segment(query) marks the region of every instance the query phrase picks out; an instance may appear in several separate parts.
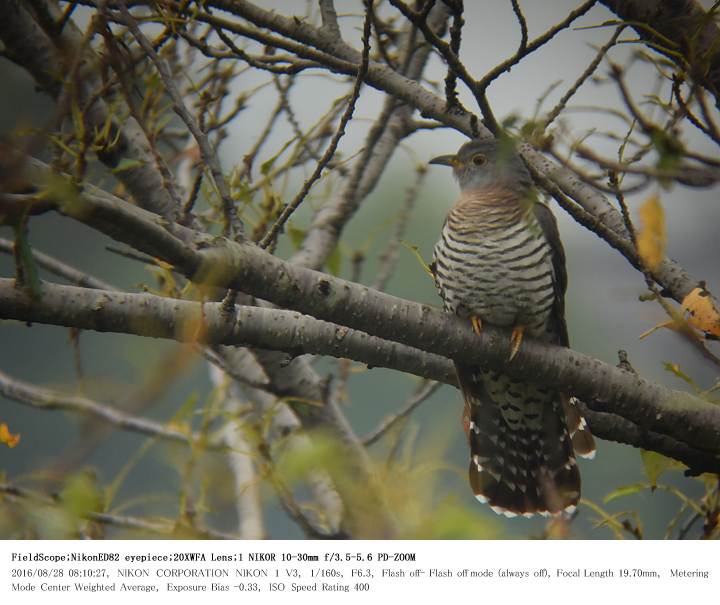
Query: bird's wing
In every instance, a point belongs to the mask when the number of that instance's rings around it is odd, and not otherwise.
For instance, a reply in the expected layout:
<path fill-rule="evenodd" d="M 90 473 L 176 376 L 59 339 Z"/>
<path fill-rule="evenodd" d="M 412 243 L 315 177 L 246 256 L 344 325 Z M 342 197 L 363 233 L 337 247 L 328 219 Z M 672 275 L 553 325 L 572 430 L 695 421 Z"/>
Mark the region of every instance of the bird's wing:
<path fill-rule="evenodd" d="M 551 248 L 554 279 L 555 297 L 550 320 L 550 331 L 554 337 L 555 345 L 570 346 L 565 318 L 565 311 L 564 298 L 567 286 L 567 276 L 565 262 L 565 254 L 559 234 L 555 217 L 549 207 L 540 201 L 536 201 L 533 205 L 533 212 L 543 233 Z"/>
<path fill-rule="evenodd" d="M 564 297 L 567 286 L 567 277 L 564 250 L 559 235 L 556 220 L 548 206 L 538 201 L 533 206 L 533 211 L 542 231 L 551 247 L 553 268 L 555 283 L 555 297 L 550 319 L 549 331 L 554 338 L 556 344 L 569 347 L 569 341 L 565 319 L 564 304 Z M 567 427 L 570 433 L 575 454 L 589 459 L 595 456 L 595 443 L 591 433 L 577 406 L 577 400 L 564 392 L 561 397 L 566 416 Z"/>

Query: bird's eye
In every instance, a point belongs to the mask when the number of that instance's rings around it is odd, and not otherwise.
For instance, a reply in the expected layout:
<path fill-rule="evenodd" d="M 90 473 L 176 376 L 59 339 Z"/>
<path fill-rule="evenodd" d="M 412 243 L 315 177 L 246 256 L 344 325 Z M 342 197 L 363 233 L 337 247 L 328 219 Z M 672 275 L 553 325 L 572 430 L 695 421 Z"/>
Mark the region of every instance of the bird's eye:
<path fill-rule="evenodd" d="M 480 166 L 484 165 L 487 161 L 487 157 L 483 154 L 480 153 L 473 155 L 472 160 L 473 164 Z"/>

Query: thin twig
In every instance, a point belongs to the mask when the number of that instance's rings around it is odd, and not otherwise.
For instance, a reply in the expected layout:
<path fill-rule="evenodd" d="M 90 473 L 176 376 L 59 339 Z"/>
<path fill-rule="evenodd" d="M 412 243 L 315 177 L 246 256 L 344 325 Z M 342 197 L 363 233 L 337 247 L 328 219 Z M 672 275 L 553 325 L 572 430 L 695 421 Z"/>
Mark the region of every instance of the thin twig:
<path fill-rule="evenodd" d="M 625 162 L 618 162 L 606 159 L 600 156 L 587 146 L 577 145 L 573 148 L 579 156 L 596 164 L 606 170 L 611 170 L 621 173 L 633 174 L 655 179 L 671 179 L 690 187 L 707 187 L 720 181 L 720 171 L 716 168 L 699 168 L 686 164 L 681 164 L 675 169 L 663 169 L 650 166 L 632 166 Z M 565 161 L 566 166 L 571 165 Z"/>
<path fill-rule="evenodd" d="M 394 271 L 397 263 L 399 248 L 406 229 L 414 206 L 416 202 L 427 173 L 427 170 L 423 165 L 417 169 L 415 182 L 407 190 L 404 204 L 401 210 L 396 223 L 394 232 L 386 249 L 380 256 L 381 263 L 376 280 L 371 288 L 378 290 L 383 292 L 388 282 Z"/>
<path fill-rule="evenodd" d="M 101 403 L 88 398 L 61 393 L 36 386 L 14 378 L 0 370 L 0 392 L 4 396 L 15 401 L 38 409 L 67 411 L 91 417 L 111 425 L 119 429 L 135 432 L 188 445 L 201 445 L 199 436 L 193 433 L 178 430 L 154 421 L 122 412 L 108 403 Z M 213 445 L 203 440 L 202 446 L 206 449 L 222 449 L 222 446 Z"/>
<path fill-rule="evenodd" d="M 150 256 L 133 250 L 124 250 L 111 245 L 108 245 L 104 248 L 109 252 L 128 259 L 150 265 L 160 266 L 157 260 Z"/>
<path fill-rule="evenodd" d="M 180 93 L 175 85 L 166 65 L 158 55 L 140 29 L 137 22 L 126 7 L 125 0 L 121 0 L 120 7 L 122 15 L 120 19 L 128 28 L 155 66 L 172 101 L 174 110 L 186 125 L 197 142 L 204 162 L 213 177 L 213 181 L 222 201 L 224 221 L 223 233 L 228 236 L 233 228 L 237 236 L 242 236 L 242 226 L 235 214 L 234 205 L 226 184 L 218 159 L 205 134 L 186 107 Z"/>
<path fill-rule="evenodd" d="M 511 0 L 512 8 L 521 30 L 521 39 L 517 53 L 521 54 L 526 51 L 528 42 L 528 28 L 526 19 L 519 4 L 518 0 Z"/>
<path fill-rule="evenodd" d="M 437 49 L 445 60 L 449 69 L 459 77 L 472 93 L 480 109 L 486 127 L 494 134 L 498 132 L 498 125 L 488 101 L 484 89 L 479 86 L 477 81 L 472 77 L 449 44 L 440 38 L 427 23 L 426 16 L 426 11 L 417 12 L 410 8 L 401 0 L 390 0 L 391 4 L 420 29 L 428 42 Z"/>
<path fill-rule="evenodd" d="M 303 132 L 296 115 L 290 103 L 289 96 L 290 90 L 296 79 L 288 79 L 287 83 L 283 83 L 279 76 L 273 76 L 273 82 L 278 93 L 279 102 L 283 110 L 297 140 L 298 147 L 307 151 L 311 158 L 317 162 L 320 162 L 321 158 L 317 151 L 307 144 L 307 135 Z"/>
<path fill-rule="evenodd" d="M 620 189 L 618 174 L 616 171 L 610 170 L 608 176 L 608 181 L 611 189 L 615 190 L 615 196 L 621 211 L 621 213 L 626 228 L 629 234 L 632 243 L 636 248 L 636 234 L 634 226 L 632 222 L 627 204 L 625 200 L 624 194 Z"/>
<path fill-rule="evenodd" d="M 292 492 L 275 470 L 276 466 L 276 462 L 272 459 L 270 448 L 268 444 L 262 443 L 259 448 L 259 452 L 265 463 L 263 469 L 266 477 L 273 488 L 283 509 L 293 521 L 295 521 L 307 538 L 316 539 L 345 539 L 350 537 L 341 530 L 335 533 L 327 533 L 318 528 L 308 516 L 303 511 L 301 507 L 297 502 Z"/>
<path fill-rule="evenodd" d="M 713 140 L 716 144 L 720 145 L 720 134 L 712 121 L 708 121 L 704 123 L 693 113 L 688 104 L 683 98 L 680 90 L 681 82 L 678 76 L 673 77 L 673 84 L 672 89 L 677 103 L 685 116 L 691 124 L 697 128 L 704 134 Z M 698 102 L 700 104 L 699 100 L 702 94 L 697 96 Z M 699 88 L 695 92 L 701 92 Z M 704 109 L 701 103 L 701 111 Z"/>
<path fill-rule="evenodd" d="M 223 54 L 215 51 L 207 45 L 196 40 L 198 48 L 205 54 L 212 56 L 218 56 L 218 58 L 232 58 L 239 59 L 247 63 L 251 67 L 278 75 L 282 74 L 287 75 L 295 75 L 308 68 L 317 68 L 322 66 L 318 63 L 313 61 L 306 61 L 298 60 L 288 61 L 286 66 L 277 65 L 278 59 L 270 57 L 255 57 L 249 54 L 237 46 L 221 27 L 217 27 L 212 28 L 221 40 L 232 52 Z M 191 41 L 187 36 L 186 38 L 189 42 Z"/>
<path fill-rule="evenodd" d="M 375 443 L 379 440 L 399 422 L 406 418 L 425 401 L 433 395 L 442 385 L 442 383 L 431 381 L 423 381 L 414 391 L 408 399 L 402 409 L 395 414 L 387 418 L 376 428 L 362 439 L 363 445 L 369 446 Z"/>
<path fill-rule="evenodd" d="M 569 13 L 567 17 L 540 36 L 520 47 L 514 55 L 491 70 L 477 83 L 478 90 L 484 92 L 494 80 L 504 73 L 510 71 L 511 68 L 527 56 L 547 43 L 557 34 L 561 31 L 569 27 L 571 23 L 591 9 L 598 0 L 588 0 L 579 7 Z"/>
<path fill-rule="evenodd" d="M 259 243 L 260 247 L 267 248 L 274 242 L 278 234 L 291 215 L 303 201 L 309 192 L 313 184 L 317 181 L 326 165 L 330 162 L 344 133 L 347 125 L 352 117 L 369 64 L 370 40 L 373 6 L 373 0 L 365 0 L 366 8 L 366 15 L 364 23 L 362 40 L 363 44 L 362 56 L 355 81 L 346 110 L 341 118 L 337 129 L 326 150 L 312 173 L 294 199 L 286 207 L 273 225 Z"/>
<path fill-rule="evenodd" d="M 462 30 L 464 23 L 463 15 L 464 9 L 464 4 L 462 0 L 459 0 L 452 5 L 453 19 L 450 29 L 450 50 L 459 58 Z M 457 92 L 457 73 L 449 67 L 445 81 L 445 92 L 448 111 L 460 109 L 464 111 L 460 103 Z"/>
<path fill-rule="evenodd" d="M 103 281 L 62 262 L 47 254 L 41 252 L 34 248 L 32 251 L 33 260 L 42 268 L 64 279 L 73 284 L 84 287 L 105 290 L 115 290 L 113 286 Z M 4 238 L 0 238 L 0 252 L 8 254 L 13 254 L 13 242 Z"/>
<path fill-rule="evenodd" d="M 615 45 L 620 34 L 623 30 L 625 26 L 620 26 L 615 31 L 613 35 L 607 43 L 599 49 L 593 60 L 563 96 L 554 108 L 549 112 L 544 121 L 545 130 L 560 114 L 565 108 L 567 103 L 582 85 L 595 71 L 611 47 Z"/>

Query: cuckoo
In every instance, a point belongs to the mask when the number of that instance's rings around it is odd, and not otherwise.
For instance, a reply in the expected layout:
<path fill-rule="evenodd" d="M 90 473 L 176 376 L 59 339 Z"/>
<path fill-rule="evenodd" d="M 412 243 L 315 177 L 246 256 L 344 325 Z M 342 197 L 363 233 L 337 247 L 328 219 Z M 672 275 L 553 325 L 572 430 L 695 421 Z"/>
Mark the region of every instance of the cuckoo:
<path fill-rule="evenodd" d="M 528 169 L 508 141 L 474 140 L 464 144 L 456 154 L 437 157 L 429 163 L 450 166 L 460 186 L 460 195 L 448 214 L 433 254 L 432 271 L 446 310 L 471 321 L 474 330 L 479 333 L 485 325 L 511 330 L 511 360 L 516 355 L 524 336 L 562 346 L 569 346 L 564 313 L 566 282 L 565 258 L 554 217 L 547 206 L 538 200 Z M 457 378 L 465 400 L 463 422 L 470 448 L 469 482 L 477 498 L 505 516 L 561 513 L 573 510 L 580 497 L 580 477 L 575 455 L 592 457 L 595 443 L 571 396 L 540 383 L 525 382 L 477 365 L 456 362 Z"/>

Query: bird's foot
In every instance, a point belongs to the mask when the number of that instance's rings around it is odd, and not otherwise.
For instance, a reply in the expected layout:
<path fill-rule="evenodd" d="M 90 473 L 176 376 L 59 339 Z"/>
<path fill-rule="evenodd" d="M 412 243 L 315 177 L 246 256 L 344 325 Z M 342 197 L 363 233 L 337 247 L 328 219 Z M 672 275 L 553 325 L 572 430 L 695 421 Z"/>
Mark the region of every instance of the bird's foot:
<path fill-rule="evenodd" d="M 510 355 L 507 361 L 512 361 L 518 352 L 522 342 L 525 330 L 525 326 L 516 326 L 513 330 L 511 336 L 511 343 L 512 347 Z"/>
<path fill-rule="evenodd" d="M 482 321 L 480 317 L 472 315 L 470 318 L 473 329 L 474 332 L 478 335 L 480 335 L 482 330 Z"/>

